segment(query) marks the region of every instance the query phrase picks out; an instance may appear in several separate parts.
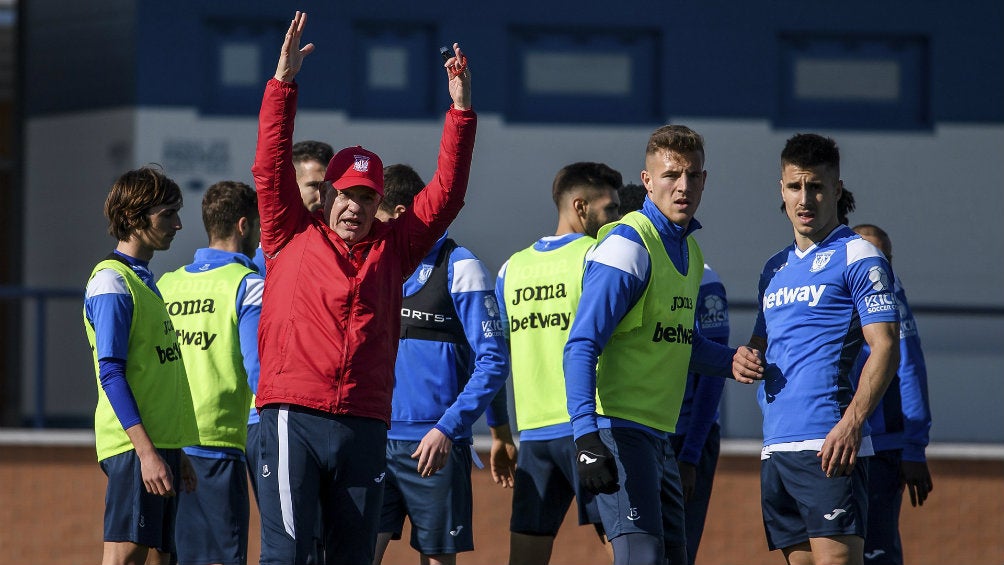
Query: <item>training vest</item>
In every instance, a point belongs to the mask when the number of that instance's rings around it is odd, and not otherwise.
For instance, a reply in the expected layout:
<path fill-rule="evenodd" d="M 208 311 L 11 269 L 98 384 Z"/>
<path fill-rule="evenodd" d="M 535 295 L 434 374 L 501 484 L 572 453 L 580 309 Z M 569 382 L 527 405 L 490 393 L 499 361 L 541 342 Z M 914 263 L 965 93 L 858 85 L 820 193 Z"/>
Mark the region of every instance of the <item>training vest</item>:
<path fill-rule="evenodd" d="M 659 233 L 650 220 L 641 213 L 631 212 L 618 222 L 634 228 L 640 236 L 650 256 L 651 270 L 648 284 L 638 301 L 619 323 L 599 358 L 597 368 L 597 412 L 606 416 L 629 420 L 661 431 L 674 432 L 685 391 L 694 334 L 695 308 L 704 269 L 704 260 L 698 244 L 692 235 L 687 237 L 688 253 L 688 268 L 686 276 L 677 270 L 667 253 Z M 601 228 L 600 239 L 616 224 Z"/>
<path fill-rule="evenodd" d="M 239 263 L 233 263 L 202 272 L 189 272 L 182 268 L 166 274 L 157 282 L 176 330 L 192 392 L 199 431 L 199 446 L 245 449 L 247 430 L 248 408 L 251 401 L 251 394 L 243 361 L 238 330 L 237 294 L 242 280 L 254 271 Z"/>
<path fill-rule="evenodd" d="M 194 445 L 199 441 L 192 397 L 175 331 L 162 298 L 146 285 L 123 260 L 110 256 L 94 267 L 90 279 L 100 270 L 111 269 L 122 276 L 131 295 L 133 303 L 133 314 L 129 334 L 129 344 L 126 362 L 126 380 L 136 402 L 145 430 L 155 447 L 169 449 Z M 85 332 L 91 348 L 98 385 L 98 401 L 95 412 L 95 436 L 97 455 L 99 461 L 135 448 L 118 419 L 101 385 L 94 327 L 86 320 L 86 310 L 84 316 Z"/>
<path fill-rule="evenodd" d="M 596 240 L 586 235 L 551 251 L 538 251 L 531 247 L 518 252 L 511 257 L 506 268 L 503 288 L 506 311 L 509 316 L 511 361 L 515 407 L 518 425 L 521 430 L 534 429 L 570 421 L 566 401 L 563 367 L 563 352 L 580 298 L 585 256 Z"/>
<path fill-rule="evenodd" d="M 456 344 L 458 350 L 454 359 L 458 367 L 457 374 L 469 376 L 467 364 L 471 356 L 471 350 L 461 321 L 454 305 L 448 282 L 448 270 L 450 255 L 457 245 L 452 239 L 445 239 L 431 271 L 425 274 L 426 282 L 416 293 L 403 298 L 402 307 L 400 339 L 416 339 Z M 458 383 L 461 389 L 465 383 Z M 424 278 L 421 272 L 419 278 Z"/>

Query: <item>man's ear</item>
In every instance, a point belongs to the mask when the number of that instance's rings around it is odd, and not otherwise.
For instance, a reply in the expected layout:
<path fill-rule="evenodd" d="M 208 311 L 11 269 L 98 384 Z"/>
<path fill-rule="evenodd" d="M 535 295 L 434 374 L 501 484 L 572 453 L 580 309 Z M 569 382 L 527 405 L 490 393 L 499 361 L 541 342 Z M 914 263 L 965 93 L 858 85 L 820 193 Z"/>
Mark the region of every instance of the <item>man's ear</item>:
<path fill-rule="evenodd" d="M 572 201 L 572 206 L 578 216 L 582 217 L 586 217 L 586 211 L 588 207 L 588 202 L 584 198 L 580 197 L 575 197 Z"/>
<path fill-rule="evenodd" d="M 243 216 L 238 219 L 237 225 L 237 231 L 240 236 L 243 237 L 247 236 L 249 231 L 251 227 L 251 224 L 247 217 Z"/>
<path fill-rule="evenodd" d="M 394 207 L 394 213 L 395 217 L 396 217 L 405 212 L 407 209 L 404 205 L 400 204 L 399 204 Z"/>

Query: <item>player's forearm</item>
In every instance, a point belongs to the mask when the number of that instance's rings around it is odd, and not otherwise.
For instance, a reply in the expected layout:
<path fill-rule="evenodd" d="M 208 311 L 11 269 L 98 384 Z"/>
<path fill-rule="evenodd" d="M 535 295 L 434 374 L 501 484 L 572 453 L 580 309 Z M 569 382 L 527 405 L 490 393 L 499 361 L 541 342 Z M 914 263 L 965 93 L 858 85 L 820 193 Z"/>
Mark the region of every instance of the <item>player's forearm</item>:
<path fill-rule="evenodd" d="M 871 352 L 863 367 L 856 392 L 844 415 L 844 419 L 860 429 L 877 406 L 894 376 L 899 363 L 898 334 L 894 340 L 885 333 L 873 332 L 873 336 L 869 341 Z"/>

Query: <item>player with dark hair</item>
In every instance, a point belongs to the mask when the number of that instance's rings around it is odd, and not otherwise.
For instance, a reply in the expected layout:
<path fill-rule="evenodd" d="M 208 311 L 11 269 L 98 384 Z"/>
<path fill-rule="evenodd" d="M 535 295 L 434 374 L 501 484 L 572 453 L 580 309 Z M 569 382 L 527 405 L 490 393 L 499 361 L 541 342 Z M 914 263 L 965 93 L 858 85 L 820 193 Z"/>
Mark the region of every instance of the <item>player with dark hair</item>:
<path fill-rule="evenodd" d="M 374 563 L 379 563 L 391 539 L 400 539 L 405 517 L 412 522 L 411 546 L 419 552 L 421 564 L 455 564 L 457 553 L 473 550 L 472 490 L 471 485 L 473 424 L 505 382 L 510 369 L 499 312 L 489 274 L 475 255 L 443 234 L 404 284 L 400 340 L 395 368 L 396 375 L 387 445 L 387 471 L 382 516 Z M 411 167 L 399 164 L 384 168 L 384 198 L 376 214 L 380 220 L 392 223 L 414 205 L 414 199 L 426 185 Z M 493 428 L 499 425 L 490 415 L 487 423 Z M 511 442 L 508 424 L 503 424 Z"/>
<path fill-rule="evenodd" d="M 326 561 L 371 565 L 381 510 L 395 361 L 401 324 L 402 282 L 418 266 L 461 209 L 468 182 L 477 118 L 471 108 L 469 68 L 458 44 L 444 65 L 453 106 L 446 115 L 436 172 L 409 209 L 393 222 L 378 222 L 375 216 L 384 191 L 382 162 L 377 154 L 358 146 L 342 149 L 330 160 L 325 174 L 323 210 L 313 215 L 302 205 L 291 156 L 298 86 L 294 79 L 314 44 L 300 45 L 307 15 L 297 12 L 287 30 L 274 77 L 268 81 L 261 106 L 257 148 L 253 169 L 262 224 L 262 246 L 268 268 L 259 332 L 261 371 L 257 399 L 261 417 L 261 467 L 257 474 L 262 526 L 262 565 L 304 563 L 310 553 L 320 500 Z"/>
<path fill-rule="evenodd" d="M 113 185 L 104 205 L 110 234 L 118 240 L 115 250 L 95 266 L 87 283 L 84 307 L 84 329 L 92 350 L 98 387 L 98 402 L 95 414 L 95 439 L 98 460 L 108 479 L 105 501 L 103 565 L 145 562 L 151 547 L 159 553 L 153 560 L 167 565 L 174 550 L 174 531 L 178 491 L 193 491 L 197 481 L 182 447 L 197 444 L 198 434 L 190 389 L 175 330 L 148 263 L 156 251 L 168 250 L 176 232 L 182 228 L 179 212 L 184 202 L 179 186 L 158 169 L 146 167 L 123 174 Z"/>
<path fill-rule="evenodd" d="M 641 210 L 648 192 L 643 185 L 633 183 L 629 183 L 622 186 L 618 191 L 620 202 L 619 212 L 621 216 L 631 212 Z"/>
<path fill-rule="evenodd" d="M 502 266 L 495 286 L 503 320 L 507 321 L 509 344 L 512 357 L 513 389 L 521 442 L 517 461 L 510 527 L 510 563 L 515 565 L 546 564 L 550 558 L 555 537 L 573 498 L 577 501 L 579 524 L 600 524 L 592 494 L 581 488 L 575 469 L 575 448 L 566 408 L 562 364 L 562 352 L 581 291 L 581 274 L 586 254 L 595 242 L 595 236 L 600 227 L 619 218 L 618 190 L 622 183 L 621 174 L 603 163 L 579 162 L 565 166 L 557 173 L 552 185 L 552 196 L 558 210 L 558 224 L 554 235 L 543 237 L 531 246 L 516 253 Z M 494 411 L 503 412 L 504 408 L 494 404 Z"/>
<path fill-rule="evenodd" d="M 764 381 L 757 394 L 763 417 L 764 442 L 761 473 L 763 517 L 770 549 L 781 549 L 789 563 L 861 563 L 868 508 L 866 466 L 858 460 L 874 453 L 866 420 L 876 407 L 893 376 L 899 360 L 898 317 L 890 267 L 880 251 L 838 221 L 842 187 L 839 150 L 832 139 L 814 134 L 797 134 L 788 140 L 781 155 L 781 195 L 796 238 L 792 247 L 770 259 L 761 276 L 759 299 L 761 307 L 750 343 L 737 354 L 733 368 L 739 375 L 766 362 Z M 863 342 L 871 347 L 856 390 L 851 381 L 850 371 Z"/>
<path fill-rule="evenodd" d="M 899 277 L 894 275 L 894 285 L 900 317 L 900 361 L 897 373 L 869 421 L 875 454 L 869 461 L 868 476 L 869 509 L 864 546 L 865 561 L 870 564 L 903 565 L 902 543 L 899 532 L 899 520 L 904 488 L 908 489 L 911 506 L 922 506 L 934 487 L 925 454 L 932 420 L 928 398 L 927 371 L 916 322 Z M 873 224 L 860 224 L 851 229 L 881 250 L 891 265 L 893 256 L 891 239 L 885 231 Z M 871 350 L 864 345 L 852 374 L 855 383 Z"/>
<path fill-rule="evenodd" d="M 183 565 L 198 565 L 210 563 L 239 565 L 246 562 L 249 517 L 248 482 L 245 462 L 247 410 L 259 375 L 257 336 L 263 281 L 250 261 L 260 234 L 256 193 L 247 184 L 223 180 L 209 187 L 202 200 L 202 215 L 209 245 L 196 251 L 191 264 L 164 275 L 158 282 L 178 337 L 193 396 L 199 435 L 198 445 L 184 448 L 199 479 L 199 489 L 193 493 L 181 493 L 176 532 L 178 562 Z"/>

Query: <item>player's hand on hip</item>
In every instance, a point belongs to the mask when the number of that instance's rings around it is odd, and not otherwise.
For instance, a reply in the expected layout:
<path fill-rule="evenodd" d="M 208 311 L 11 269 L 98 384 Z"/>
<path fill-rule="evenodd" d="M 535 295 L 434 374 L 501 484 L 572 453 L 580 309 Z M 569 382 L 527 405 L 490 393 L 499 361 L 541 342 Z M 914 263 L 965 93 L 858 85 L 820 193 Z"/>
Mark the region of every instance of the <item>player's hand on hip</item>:
<path fill-rule="evenodd" d="M 614 456 L 602 441 L 598 432 L 590 432 L 575 440 L 576 450 L 576 467 L 580 482 L 584 488 L 595 494 L 611 494 L 619 491 L 618 473 Z"/>
<path fill-rule="evenodd" d="M 436 428 L 432 428 L 423 438 L 415 452 L 411 455 L 411 459 L 418 459 L 417 470 L 421 477 L 427 478 L 446 466 L 452 449 L 452 440 Z"/>

